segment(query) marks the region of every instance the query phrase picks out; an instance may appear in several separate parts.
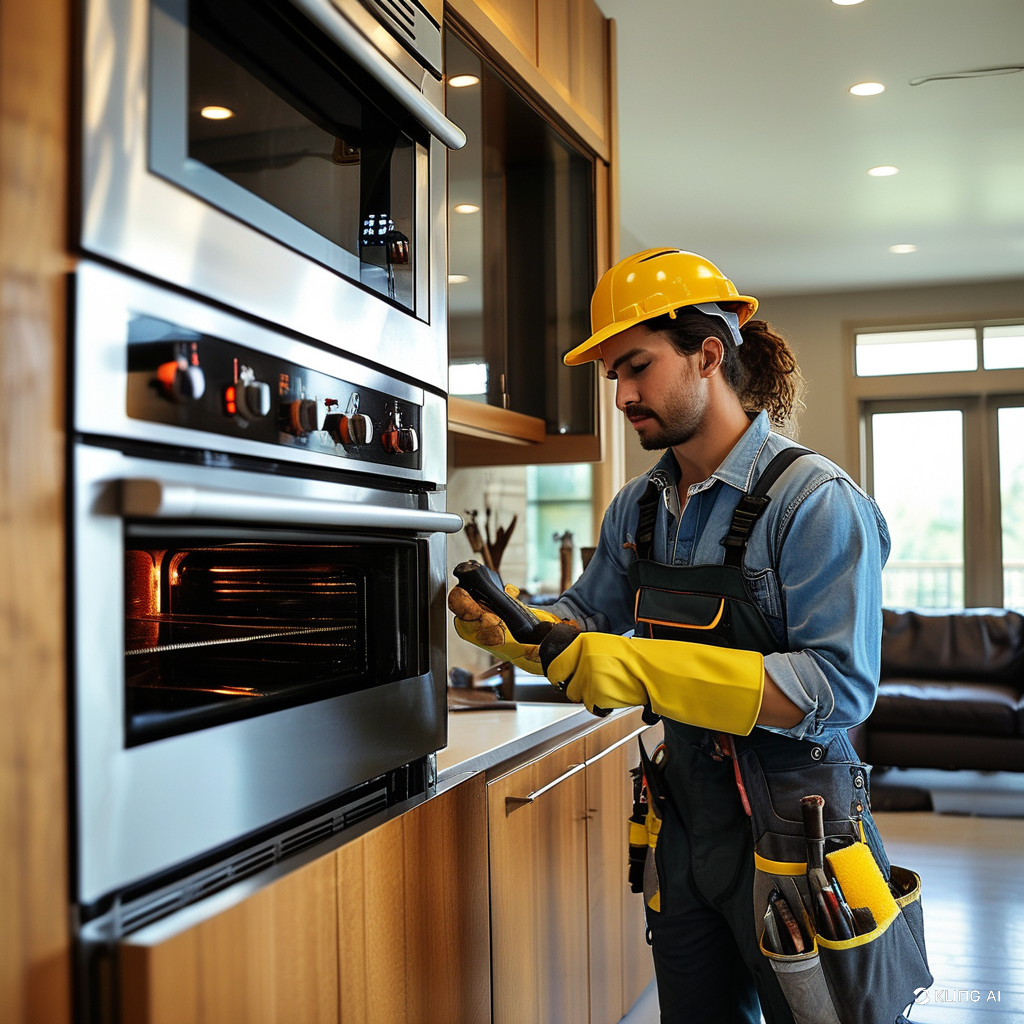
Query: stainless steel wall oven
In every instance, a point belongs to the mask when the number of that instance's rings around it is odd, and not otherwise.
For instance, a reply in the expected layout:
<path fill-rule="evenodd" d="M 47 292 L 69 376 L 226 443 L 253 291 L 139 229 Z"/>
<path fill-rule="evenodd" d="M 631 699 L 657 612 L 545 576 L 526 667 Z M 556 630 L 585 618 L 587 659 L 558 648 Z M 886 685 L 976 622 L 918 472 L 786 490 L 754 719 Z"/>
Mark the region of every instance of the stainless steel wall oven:
<path fill-rule="evenodd" d="M 465 135 L 443 115 L 440 28 L 414 0 L 88 0 L 85 9 L 81 248 L 297 332 L 406 371 L 424 383 L 447 391 L 445 292 L 445 146 L 462 146 Z"/>
<path fill-rule="evenodd" d="M 73 622 L 74 888 L 83 948 L 83 1020 L 103 1019 L 94 961 L 128 931 L 423 792 L 430 779 L 430 755 L 446 742 L 444 573 L 446 536 L 462 524 L 445 510 L 445 396 L 358 359 L 95 263 L 82 262 L 75 275 L 71 561 Z"/>

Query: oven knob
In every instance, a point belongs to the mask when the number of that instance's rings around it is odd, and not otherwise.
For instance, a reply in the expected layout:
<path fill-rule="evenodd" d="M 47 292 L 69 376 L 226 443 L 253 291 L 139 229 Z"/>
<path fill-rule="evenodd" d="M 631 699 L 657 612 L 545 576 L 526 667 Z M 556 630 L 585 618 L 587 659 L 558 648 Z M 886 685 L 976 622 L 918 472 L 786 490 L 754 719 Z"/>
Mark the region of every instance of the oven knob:
<path fill-rule="evenodd" d="M 205 375 L 200 366 L 181 359 L 164 362 L 157 368 L 156 381 L 160 393 L 169 400 L 178 403 L 201 398 L 205 391 Z"/>
<path fill-rule="evenodd" d="M 238 402 L 239 410 L 247 419 L 256 419 L 264 417 L 270 412 L 271 404 L 271 389 L 267 383 L 260 381 L 251 381 L 238 389 Z"/>
<path fill-rule="evenodd" d="M 371 418 L 364 414 L 357 413 L 352 415 L 344 414 L 330 414 L 325 419 L 323 430 L 327 431 L 335 442 L 347 446 L 359 446 L 368 444 L 373 438 L 373 426 Z"/>
<path fill-rule="evenodd" d="M 409 454 L 418 451 L 418 434 L 413 427 L 392 426 L 382 434 L 381 440 L 385 449 L 393 454 Z"/>
<path fill-rule="evenodd" d="M 307 399 L 298 399 L 280 405 L 280 413 L 282 430 L 295 436 L 303 436 L 318 429 L 318 405 L 316 401 Z"/>

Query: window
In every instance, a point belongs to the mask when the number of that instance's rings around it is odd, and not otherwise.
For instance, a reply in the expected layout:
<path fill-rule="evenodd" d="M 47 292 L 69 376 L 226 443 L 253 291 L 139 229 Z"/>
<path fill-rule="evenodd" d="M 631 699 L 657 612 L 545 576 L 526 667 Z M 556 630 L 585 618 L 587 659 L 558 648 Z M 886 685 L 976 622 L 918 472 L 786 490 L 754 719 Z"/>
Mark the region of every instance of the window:
<path fill-rule="evenodd" d="M 592 545 L 593 518 L 592 505 L 592 466 L 588 464 L 532 466 L 526 468 L 527 512 L 527 588 L 533 594 L 558 594 L 560 590 L 561 564 L 560 557 L 561 539 L 567 531 L 572 533 L 573 549 L 571 577 L 574 581 L 582 571 L 581 548 Z"/>
<path fill-rule="evenodd" d="M 1024 608 L 1024 324 L 1003 322 L 896 329 L 873 328 L 854 331 L 854 386 L 861 427 L 863 477 L 888 522 L 893 546 L 883 576 L 883 602 L 888 606 L 951 608 L 997 606 Z"/>

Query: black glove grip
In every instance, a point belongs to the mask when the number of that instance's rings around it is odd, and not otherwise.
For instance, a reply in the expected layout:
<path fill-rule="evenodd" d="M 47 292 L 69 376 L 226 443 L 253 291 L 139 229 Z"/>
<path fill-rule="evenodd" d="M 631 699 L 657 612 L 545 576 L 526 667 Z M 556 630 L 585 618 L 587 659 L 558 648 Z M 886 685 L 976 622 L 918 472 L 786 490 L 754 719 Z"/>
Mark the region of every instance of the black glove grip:
<path fill-rule="evenodd" d="M 497 573 L 475 560 L 461 562 L 454 568 L 453 573 L 460 585 L 481 605 L 500 617 L 514 639 L 523 644 L 539 644 L 554 624 L 539 619 L 527 608 L 509 596 L 504 590 L 500 577 Z"/>
<path fill-rule="evenodd" d="M 538 652 L 544 674 L 546 675 L 551 662 L 567 649 L 581 632 L 574 623 L 566 622 L 555 623 L 551 624 L 551 628 L 540 644 Z"/>

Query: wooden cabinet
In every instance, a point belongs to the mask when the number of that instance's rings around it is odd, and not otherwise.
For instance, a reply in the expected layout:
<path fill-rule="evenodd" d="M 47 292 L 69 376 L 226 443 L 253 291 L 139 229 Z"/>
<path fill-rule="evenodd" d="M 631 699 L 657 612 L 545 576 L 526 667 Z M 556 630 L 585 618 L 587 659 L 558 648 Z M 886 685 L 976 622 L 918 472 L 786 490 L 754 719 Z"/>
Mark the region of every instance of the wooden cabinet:
<path fill-rule="evenodd" d="M 434 1024 L 440 1020 L 484 1024 L 490 1019 L 486 828 L 483 778 L 479 775 L 286 876 L 215 916 L 169 936 L 166 922 L 146 929 L 122 942 L 120 953 L 123 1024 Z"/>
<path fill-rule="evenodd" d="M 489 781 L 481 773 L 230 905 L 228 894 L 196 906 L 135 933 L 120 944 L 121 1020 L 126 1024 L 484 1024 L 616 1024 L 654 975 L 650 952 L 645 943 L 641 898 L 628 892 L 626 845 L 630 799 L 629 769 L 636 760 L 634 733 L 642 726 L 637 712 L 617 717 L 512 770 L 496 769 Z"/>
<path fill-rule="evenodd" d="M 586 857 L 587 825 L 584 741 L 580 739 L 490 783 L 487 796 L 490 843 L 493 1024 L 545 1024 L 554 1020 L 568 1024 L 586 1024 L 588 1017 L 588 950 Z"/>
<path fill-rule="evenodd" d="M 450 461 L 455 466 L 601 461 L 606 456 L 601 441 L 608 396 L 597 384 L 593 366 L 566 369 L 561 357 L 589 334 L 589 298 L 600 274 L 617 258 L 617 196 L 615 188 L 614 26 L 590 0 L 448 0 L 445 53 L 448 114 L 466 129 L 468 146 L 449 155 L 449 329 L 451 360 Z"/>
<path fill-rule="evenodd" d="M 495 1024 L 541 1024 L 553 1020 L 597 1024 L 614 1024 L 624 1015 L 653 976 L 653 962 L 644 938 L 642 899 L 628 891 L 627 844 L 631 791 L 629 771 L 637 759 L 634 735 L 642 725 L 638 712 L 617 717 L 537 760 L 494 778 L 488 785 L 487 801 L 490 836 L 492 965 Z"/>

